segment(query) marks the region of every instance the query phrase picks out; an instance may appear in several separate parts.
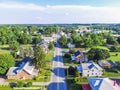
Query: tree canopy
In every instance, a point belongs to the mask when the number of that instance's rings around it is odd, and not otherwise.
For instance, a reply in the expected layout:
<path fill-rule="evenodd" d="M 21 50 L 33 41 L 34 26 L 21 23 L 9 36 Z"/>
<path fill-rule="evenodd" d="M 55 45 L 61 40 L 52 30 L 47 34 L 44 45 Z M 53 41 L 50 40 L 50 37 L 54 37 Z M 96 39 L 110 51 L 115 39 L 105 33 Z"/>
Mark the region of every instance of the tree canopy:
<path fill-rule="evenodd" d="M 45 56 L 46 56 L 42 48 L 42 47 L 39 46 L 35 48 L 35 50 L 34 54 L 35 58 L 34 62 L 36 67 L 39 68 L 40 68 L 46 65 Z"/>
<path fill-rule="evenodd" d="M 15 64 L 15 62 L 13 56 L 9 54 L 0 54 L 0 74 L 5 74 L 6 72 L 9 68 L 14 66 Z"/>
<path fill-rule="evenodd" d="M 90 48 L 92 49 L 88 51 L 88 55 L 91 60 L 100 60 L 105 59 L 111 56 L 110 55 L 110 54 L 108 50 L 106 49 L 94 48 Z"/>

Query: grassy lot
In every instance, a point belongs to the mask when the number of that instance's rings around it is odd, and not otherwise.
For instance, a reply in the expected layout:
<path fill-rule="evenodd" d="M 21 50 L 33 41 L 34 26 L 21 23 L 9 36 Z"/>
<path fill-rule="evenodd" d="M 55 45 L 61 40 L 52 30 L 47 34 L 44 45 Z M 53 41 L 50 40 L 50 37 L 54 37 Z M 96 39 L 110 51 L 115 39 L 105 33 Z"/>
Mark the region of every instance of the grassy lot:
<path fill-rule="evenodd" d="M 33 46 L 32 44 L 27 44 L 25 45 L 20 45 L 20 47 L 25 48 L 27 48 Z"/>
<path fill-rule="evenodd" d="M 80 78 L 77 77 L 75 78 L 67 78 L 67 89 L 70 90 L 83 90 L 81 84 L 88 84 L 87 79 L 88 78 L 82 78 L 78 77 Z"/>
<path fill-rule="evenodd" d="M 119 77 L 120 77 L 120 73 L 114 72 L 109 72 L 105 71 L 104 73 L 104 77 L 106 77 L 113 78 L 114 76 L 114 78 Z"/>
<path fill-rule="evenodd" d="M 22 89 L 14 89 L 8 85 L 0 85 L 0 90 L 24 90 Z M 40 86 L 41 90 L 47 90 L 46 87 L 42 86 L 41 87 Z M 38 89 L 23 89 L 26 90 L 40 90 Z M 38 86 L 32 86 L 35 87 L 40 87 Z"/>
<path fill-rule="evenodd" d="M 110 52 L 110 58 L 106 59 L 109 60 L 116 61 L 120 61 L 120 52 Z M 117 55 L 116 56 L 116 54 L 117 54 Z"/>
<path fill-rule="evenodd" d="M 9 54 L 10 53 L 9 46 L 7 45 L 0 45 L 0 54 Z"/>
<path fill-rule="evenodd" d="M 8 85 L 0 85 L 0 90 L 13 90 L 13 88 Z"/>

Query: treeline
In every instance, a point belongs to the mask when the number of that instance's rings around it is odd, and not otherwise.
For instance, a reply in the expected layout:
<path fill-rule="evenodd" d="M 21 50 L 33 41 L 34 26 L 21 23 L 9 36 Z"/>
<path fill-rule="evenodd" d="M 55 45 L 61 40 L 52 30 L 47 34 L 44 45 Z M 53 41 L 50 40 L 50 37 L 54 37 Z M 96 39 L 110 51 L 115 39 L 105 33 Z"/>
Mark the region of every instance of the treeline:
<path fill-rule="evenodd" d="M 55 26 L 50 26 L 42 27 L 31 25 L 33 26 L 21 25 L 2 25 L 4 26 L 0 26 L 0 43 L 1 45 L 10 44 L 8 45 L 12 48 L 10 49 L 17 50 L 20 44 L 36 44 L 40 42 L 41 42 L 42 38 L 41 39 L 41 35 L 45 35 L 47 36 L 52 34 L 53 33 L 57 33 L 59 31 L 59 27 Z"/>

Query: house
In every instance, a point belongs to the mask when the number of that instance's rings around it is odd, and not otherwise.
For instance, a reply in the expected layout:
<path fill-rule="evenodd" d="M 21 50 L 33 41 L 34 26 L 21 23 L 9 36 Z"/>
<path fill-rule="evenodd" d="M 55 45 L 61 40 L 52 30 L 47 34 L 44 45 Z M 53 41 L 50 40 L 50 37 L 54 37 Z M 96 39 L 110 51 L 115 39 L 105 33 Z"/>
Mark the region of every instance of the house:
<path fill-rule="evenodd" d="M 108 61 L 98 61 L 98 63 L 100 66 L 105 68 L 118 66 L 118 62 L 114 62 L 110 60 L 106 60 Z"/>
<path fill-rule="evenodd" d="M 80 62 L 84 61 L 84 57 L 83 53 L 79 50 L 77 50 L 74 54 L 74 55 L 76 59 L 77 64 L 79 62 Z"/>
<path fill-rule="evenodd" d="M 37 46 L 43 47 L 42 48 L 45 53 L 46 53 L 50 50 L 48 49 L 49 43 L 43 40 L 43 41 L 37 44 Z"/>
<path fill-rule="evenodd" d="M 105 68 L 112 67 L 112 65 L 107 61 L 98 61 L 98 63 L 101 67 Z"/>
<path fill-rule="evenodd" d="M 110 78 L 88 78 L 88 82 L 89 84 L 92 89 L 93 90 L 120 90 L 120 86 L 114 81 L 109 79 Z"/>
<path fill-rule="evenodd" d="M 68 45 L 67 43 L 68 48 L 75 48 L 75 44 L 68 43 Z"/>
<path fill-rule="evenodd" d="M 32 59 L 29 57 L 25 57 L 21 62 L 21 64 L 19 66 L 15 67 L 13 67 L 9 68 L 9 69 L 6 75 L 7 77 L 7 79 L 17 79 L 15 80 L 22 79 L 31 79 L 35 78 L 38 74 L 38 68 L 37 70 L 33 64 Z"/>
<path fill-rule="evenodd" d="M 88 63 L 81 63 L 81 65 L 77 67 L 77 68 L 80 73 L 80 75 L 84 77 L 85 76 L 89 77 L 92 76 L 102 76 L 103 74 L 103 70 L 99 65 L 95 63 L 90 62 Z"/>

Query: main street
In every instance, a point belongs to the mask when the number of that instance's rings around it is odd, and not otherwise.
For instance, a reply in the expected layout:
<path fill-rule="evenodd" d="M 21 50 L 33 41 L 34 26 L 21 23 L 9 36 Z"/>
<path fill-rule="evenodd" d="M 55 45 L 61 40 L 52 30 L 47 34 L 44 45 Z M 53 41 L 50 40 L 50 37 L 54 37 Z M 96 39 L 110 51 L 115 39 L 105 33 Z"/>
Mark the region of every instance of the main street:
<path fill-rule="evenodd" d="M 52 69 L 51 81 L 49 85 L 49 90 L 67 90 L 66 82 L 64 68 L 63 60 L 62 55 L 62 49 L 61 49 L 59 44 L 57 42 L 54 55 L 54 59 Z"/>

